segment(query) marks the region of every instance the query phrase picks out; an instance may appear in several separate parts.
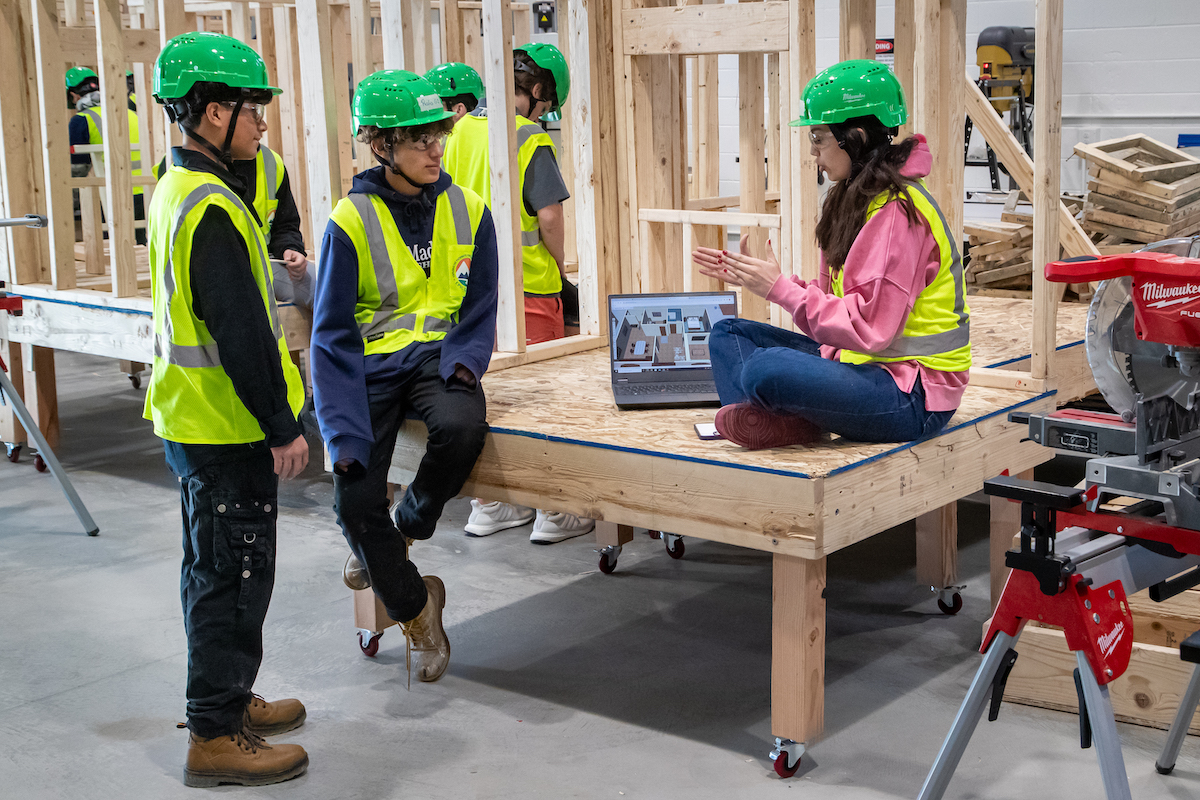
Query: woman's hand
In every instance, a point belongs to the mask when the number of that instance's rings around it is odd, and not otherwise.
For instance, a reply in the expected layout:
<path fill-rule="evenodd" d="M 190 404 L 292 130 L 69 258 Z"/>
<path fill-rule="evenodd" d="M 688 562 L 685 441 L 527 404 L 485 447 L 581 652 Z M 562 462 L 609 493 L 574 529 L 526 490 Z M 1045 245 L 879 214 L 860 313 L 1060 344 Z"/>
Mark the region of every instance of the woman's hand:
<path fill-rule="evenodd" d="M 748 251 L 749 234 L 743 234 L 740 239 L 740 253 L 731 253 L 727 251 L 703 247 L 697 248 L 693 253 L 693 260 L 699 267 L 702 274 L 730 284 L 741 286 L 753 293 L 765 298 L 781 274 L 777 259 L 768 241 L 768 259 L 764 260 L 752 257 Z"/>

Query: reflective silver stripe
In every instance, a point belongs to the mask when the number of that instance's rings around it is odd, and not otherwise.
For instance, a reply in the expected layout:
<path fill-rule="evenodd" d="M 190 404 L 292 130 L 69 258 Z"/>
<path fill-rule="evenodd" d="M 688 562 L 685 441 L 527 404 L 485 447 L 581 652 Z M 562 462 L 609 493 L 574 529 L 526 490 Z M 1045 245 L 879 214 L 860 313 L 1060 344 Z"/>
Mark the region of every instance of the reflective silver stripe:
<path fill-rule="evenodd" d="M 959 321 L 955 328 L 935 334 L 923 336 L 899 336 L 889 347 L 871 354 L 882 358 L 900 358 L 916 356 L 930 356 L 951 352 L 970 344 L 969 317 L 966 311 L 964 274 L 958 246 L 941 209 L 925 187 L 915 182 L 907 185 L 922 195 L 937 214 L 943 230 L 943 234 L 950 245 L 952 260 L 949 268 L 955 287 L 955 311 Z"/>
<path fill-rule="evenodd" d="M 132 169 L 137 170 L 141 170 L 142 166 L 140 159 L 136 159 L 131 162 Z"/>
<path fill-rule="evenodd" d="M 541 241 L 540 228 L 535 228 L 534 230 L 528 231 L 522 230 L 520 235 L 522 247 L 534 247 Z"/>
<path fill-rule="evenodd" d="M 272 202 L 276 200 L 279 180 L 276 157 L 274 153 L 266 148 L 260 148 L 259 155 L 262 157 L 264 166 L 264 180 L 266 187 L 268 202 Z"/>
<path fill-rule="evenodd" d="M 417 315 L 413 314 L 407 314 L 395 318 L 359 326 L 364 339 L 376 337 L 385 333 L 397 330 L 415 330 Z"/>
<path fill-rule="evenodd" d="M 430 316 L 426 316 L 424 321 L 423 328 L 423 332 L 449 332 L 456 324 L 452 321 Z"/>
<path fill-rule="evenodd" d="M 360 324 L 360 330 L 364 339 L 368 339 L 379 333 L 389 330 L 385 325 L 399 308 L 398 291 L 393 267 L 378 215 L 369 195 L 361 193 L 353 193 L 347 196 L 362 220 L 380 297 L 380 305 L 369 323 Z"/>
<path fill-rule="evenodd" d="M 177 366 L 189 368 L 198 368 L 217 367 L 221 366 L 219 351 L 217 344 L 199 345 L 192 346 L 173 344 L 159 335 L 155 335 L 154 352 L 155 356 Z"/>
<path fill-rule="evenodd" d="M 519 150 L 531 138 L 536 135 L 544 133 L 540 125 L 536 124 L 523 125 L 516 131 L 517 145 Z"/>
<path fill-rule="evenodd" d="M 455 227 L 457 241 L 459 245 L 471 245 L 473 241 L 471 223 L 464 192 L 461 187 L 455 184 L 451 184 L 444 193 L 450 206 Z"/>
<path fill-rule="evenodd" d="M 176 240 L 188 215 L 211 194 L 221 194 L 241 209 L 248 218 L 249 212 L 242 200 L 224 185 L 207 183 L 192 190 L 179 206 L 170 234 L 170 253 L 173 255 Z M 277 340 L 282 338 L 283 334 L 273 293 L 270 263 L 260 241 L 255 237 L 259 247 L 259 255 L 267 287 L 268 300 L 266 304 L 273 332 Z M 173 336 L 171 321 L 171 305 L 177 286 L 175 282 L 173 257 L 169 254 L 163 278 L 166 297 L 164 321 L 165 327 L 164 333 L 169 343 Z M 186 346 L 170 343 L 170 352 L 204 349 L 211 346 L 214 350 L 210 358 L 215 359 L 214 363 L 186 363 L 171 361 L 182 366 L 219 366 L 219 358 L 215 354 L 215 345 Z M 203 361 L 197 355 L 193 361 Z M 156 354 L 160 347 L 156 341 Z"/>

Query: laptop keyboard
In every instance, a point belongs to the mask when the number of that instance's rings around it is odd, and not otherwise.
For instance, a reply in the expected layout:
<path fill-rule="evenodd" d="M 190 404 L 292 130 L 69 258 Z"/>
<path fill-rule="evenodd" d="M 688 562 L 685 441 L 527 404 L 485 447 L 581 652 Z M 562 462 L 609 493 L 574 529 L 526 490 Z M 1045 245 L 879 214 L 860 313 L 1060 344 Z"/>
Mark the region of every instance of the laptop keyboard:
<path fill-rule="evenodd" d="M 622 396 L 650 396 L 666 394 L 693 394 L 716 393 L 715 383 L 708 381 L 686 381 L 687 382 L 618 384 L 614 386 L 614 394 Z"/>

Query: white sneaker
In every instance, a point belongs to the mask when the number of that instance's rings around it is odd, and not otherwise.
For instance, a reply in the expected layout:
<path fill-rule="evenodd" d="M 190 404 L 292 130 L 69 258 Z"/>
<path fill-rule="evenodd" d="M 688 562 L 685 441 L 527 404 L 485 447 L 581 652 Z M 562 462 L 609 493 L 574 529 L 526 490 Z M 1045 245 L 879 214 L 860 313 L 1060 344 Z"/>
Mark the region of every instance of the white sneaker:
<path fill-rule="evenodd" d="M 530 538 L 531 542 L 537 544 L 549 544 L 558 542 L 585 534 L 593 530 L 595 525 L 594 520 L 580 517 L 564 512 L 546 512 L 538 509 L 537 515 Z"/>
<path fill-rule="evenodd" d="M 464 527 L 467 534 L 476 537 L 488 536 L 505 529 L 517 527 L 527 524 L 534 519 L 534 509 L 500 502 L 482 502 L 477 499 L 471 499 L 472 510 L 467 523 Z"/>

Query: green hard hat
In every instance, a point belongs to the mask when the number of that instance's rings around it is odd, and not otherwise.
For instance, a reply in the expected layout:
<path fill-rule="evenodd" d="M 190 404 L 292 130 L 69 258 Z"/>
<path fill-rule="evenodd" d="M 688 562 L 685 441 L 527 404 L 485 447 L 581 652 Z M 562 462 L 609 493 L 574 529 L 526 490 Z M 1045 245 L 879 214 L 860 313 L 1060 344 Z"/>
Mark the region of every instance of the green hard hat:
<path fill-rule="evenodd" d="M 469 94 L 478 99 L 484 95 L 484 87 L 480 75 L 470 66 L 462 63 L 454 62 L 447 62 L 436 66 L 425 73 L 424 77 L 435 89 L 438 95 L 445 100 L 464 94 Z"/>
<path fill-rule="evenodd" d="M 445 109 L 433 85 L 420 75 L 404 70 L 392 69 L 375 72 L 359 82 L 352 101 L 352 114 L 355 128 L 371 125 L 383 128 L 406 127 L 431 123 L 452 117 L 453 113 Z"/>
<path fill-rule="evenodd" d="M 89 79 L 99 80 L 96 72 L 86 67 L 72 67 L 65 72 L 65 85 L 67 89 L 72 89 Z"/>
<path fill-rule="evenodd" d="M 524 52 L 533 60 L 536 65 L 550 72 L 555 82 L 557 96 L 549 112 L 541 118 L 548 120 L 561 119 L 560 111 L 568 95 L 570 86 L 570 78 L 568 66 L 562 53 L 555 45 L 547 43 L 530 43 L 514 49 L 514 54 L 518 52 Z"/>
<path fill-rule="evenodd" d="M 267 91 L 274 95 L 282 94 L 282 90 L 269 84 L 266 68 L 262 59 L 254 49 L 235 38 L 211 32 L 191 32 L 174 37 L 163 47 L 155 63 L 153 85 L 153 96 L 160 103 L 185 97 L 197 82 L 213 82 L 223 84 L 231 88 Z"/>
<path fill-rule="evenodd" d="M 836 64 L 820 72 L 806 84 L 801 97 L 801 118 L 790 122 L 791 126 L 826 125 L 843 122 L 851 118 L 874 115 L 886 127 L 896 127 L 905 123 L 908 118 L 907 106 L 901 85 L 890 67 L 884 63 L 871 60 L 848 60 Z"/>

